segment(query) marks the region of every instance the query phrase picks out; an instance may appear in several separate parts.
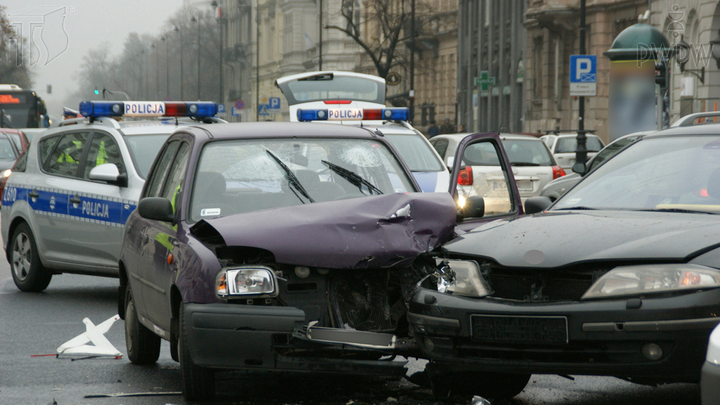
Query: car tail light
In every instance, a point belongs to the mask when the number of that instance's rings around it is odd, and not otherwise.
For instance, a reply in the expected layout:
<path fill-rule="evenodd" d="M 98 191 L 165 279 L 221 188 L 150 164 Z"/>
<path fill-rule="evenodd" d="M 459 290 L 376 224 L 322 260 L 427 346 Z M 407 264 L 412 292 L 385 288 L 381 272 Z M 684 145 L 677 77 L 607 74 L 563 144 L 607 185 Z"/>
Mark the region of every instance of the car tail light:
<path fill-rule="evenodd" d="M 559 166 L 554 166 L 552 167 L 553 173 L 553 180 L 561 177 L 566 175 L 565 171 Z"/>
<path fill-rule="evenodd" d="M 461 170 L 460 171 L 458 177 L 458 185 L 469 186 L 473 185 L 474 177 L 473 179 L 473 174 L 471 166 L 465 166 L 465 168 Z"/>

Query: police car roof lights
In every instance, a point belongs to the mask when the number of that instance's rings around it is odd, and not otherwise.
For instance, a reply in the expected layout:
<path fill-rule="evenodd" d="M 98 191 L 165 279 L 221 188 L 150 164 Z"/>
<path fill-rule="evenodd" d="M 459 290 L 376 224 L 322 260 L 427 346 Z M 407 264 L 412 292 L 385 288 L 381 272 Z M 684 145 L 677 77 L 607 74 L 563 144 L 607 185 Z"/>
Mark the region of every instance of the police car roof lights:
<path fill-rule="evenodd" d="M 104 117 L 194 117 L 199 118 L 212 117 L 216 115 L 218 108 L 216 103 L 212 102 L 168 102 L 146 101 L 84 101 L 80 103 L 80 113 L 85 117 L 93 118 Z"/>
<path fill-rule="evenodd" d="M 317 121 L 326 120 L 330 121 L 337 120 L 353 120 L 357 121 L 364 120 L 377 120 L 400 121 L 407 121 L 409 118 L 409 109 L 405 107 L 398 108 L 359 109 L 297 109 L 298 121 Z"/>

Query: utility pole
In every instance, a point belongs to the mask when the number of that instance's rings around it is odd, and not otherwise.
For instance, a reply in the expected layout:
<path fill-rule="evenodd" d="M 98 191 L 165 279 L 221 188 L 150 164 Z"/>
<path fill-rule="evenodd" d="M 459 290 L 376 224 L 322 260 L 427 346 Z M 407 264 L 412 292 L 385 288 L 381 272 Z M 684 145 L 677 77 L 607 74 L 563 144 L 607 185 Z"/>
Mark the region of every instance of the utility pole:
<path fill-rule="evenodd" d="M 415 48 L 415 0 L 411 0 L 411 35 L 410 70 L 410 80 L 409 99 L 410 97 L 409 106 L 409 113 L 410 123 L 413 123 L 414 119 L 414 70 Z"/>
<path fill-rule="evenodd" d="M 321 71 L 322 67 L 323 37 L 322 35 L 323 31 L 323 0 L 319 0 L 319 40 L 318 45 L 319 53 L 318 66 L 318 70 Z"/>
<path fill-rule="evenodd" d="M 256 92 L 255 96 L 256 102 L 255 106 L 256 114 L 256 121 L 259 121 L 259 111 L 260 107 L 259 100 L 259 92 L 260 88 L 259 75 L 259 42 L 260 28 L 259 30 L 260 18 L 259 11 L 256 7 L 256 69 Z"/>
<path fill-rule="evenodd" d="M 576 159 L 576 163 L 586 163 L 587 158 L 586 141 L 587 139 L 584 124 L 584 97 L 579 95 L 579 116 L 577 140 Z M 580 13 L 579 42 L 580 48 L 579 52 L 582 56 L 586 54 L 585 38 L 586 32 L 585 15 L 586 17 L 586 0 L 580 0 Z"/>

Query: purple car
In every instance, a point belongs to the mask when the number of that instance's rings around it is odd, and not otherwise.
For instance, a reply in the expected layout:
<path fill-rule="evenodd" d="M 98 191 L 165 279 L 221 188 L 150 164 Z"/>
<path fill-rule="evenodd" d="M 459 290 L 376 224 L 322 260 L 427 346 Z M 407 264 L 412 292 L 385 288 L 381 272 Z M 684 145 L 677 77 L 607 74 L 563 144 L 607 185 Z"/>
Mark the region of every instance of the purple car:
<path fill-rule="evenodd" d="M 386 360 L 393 355 L 419 355 L 419 349 L 408 334 L 407 305 L 417 281 L 435 271 L 435 263 L 415 260 L 419 255 L 435 250 L 464 229 L 496 217 L 493 212 L 484 217 L 482 199 L 467 197 L 468 205 L 459 211 L 463 226 L 457 228 L 458 209 L 452 193 L 423 193 L 392 145 L 381 133 L 357 127 L 334 125 L 265 122 L 181 127 L 165 142 L 150 171 L 137 208 L 127 219 L 120 260 L 119 312 L 125 320 L 128 358 L 135 364 L 152 364 L 158 359 L 161 339 L 169 340 L 173 359 L 179 361 L 184 395 L 187 399 L 211 398 L 215 393 L 214 372 L 224 370 L 322 372 L 404 376 L 406 362 Z M 496 135 L 477 135 L 477 142 L 491 142 L 507 162 Z M 521 210 L 518 199 L 512 200 L 501 216 L 516 216 Z M 507 164 L 508 182 L 503 187 L 514 184 Z"/>

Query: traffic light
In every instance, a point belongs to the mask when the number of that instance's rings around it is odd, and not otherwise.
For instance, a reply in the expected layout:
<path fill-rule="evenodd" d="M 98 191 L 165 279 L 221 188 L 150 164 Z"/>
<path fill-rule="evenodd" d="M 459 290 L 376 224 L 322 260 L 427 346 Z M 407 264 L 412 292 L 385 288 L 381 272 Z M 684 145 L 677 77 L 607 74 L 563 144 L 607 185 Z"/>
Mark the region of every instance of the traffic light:
<path fill-rule="evenodd" d="M 100 93 L 98 89 L 96 87 L 94 90 L 94 94 L 97 95 L 101 94 Z"/>
<path fill-rule="evenodd" d="M 655 62 L 655 83 L 659 85 L 663 88 L 665 88 L 667 84 L 667 67 L 666 63 L 662 62 Z"/>

